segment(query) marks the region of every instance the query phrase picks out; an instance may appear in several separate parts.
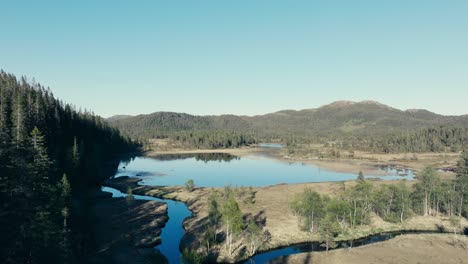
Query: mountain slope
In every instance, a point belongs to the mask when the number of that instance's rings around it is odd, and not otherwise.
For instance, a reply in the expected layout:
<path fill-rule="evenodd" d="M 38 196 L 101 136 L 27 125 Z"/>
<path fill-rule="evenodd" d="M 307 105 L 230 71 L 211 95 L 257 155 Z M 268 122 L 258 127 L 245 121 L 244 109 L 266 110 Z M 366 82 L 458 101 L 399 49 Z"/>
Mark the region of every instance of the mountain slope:
<path fill-rule="evenodd" d="M 114 125 L 132 136 L 156 136 L 175 131 L 220 130 L 234 130 L 240 132 L 252 132 L 264 136 L 281 136 L 293 134 L 297 136 L 307 136 L 330 137 L 345 136 L 349 135 L 358 136 L 381 134 L 438 126 L 468 126 L 468 116 L 443 116 L 424 110 L 408 110 L 404 111 L 373 101 L 352 102 L 348 101 L 339 101 L 315 109 L 293 110 L 285 110 L 264 115 L 250 116 L 223 115 L 217 116 L 196 116 L 182 113 L 160 112 L 121 119 L 114 119 L 108 120 Z"/>

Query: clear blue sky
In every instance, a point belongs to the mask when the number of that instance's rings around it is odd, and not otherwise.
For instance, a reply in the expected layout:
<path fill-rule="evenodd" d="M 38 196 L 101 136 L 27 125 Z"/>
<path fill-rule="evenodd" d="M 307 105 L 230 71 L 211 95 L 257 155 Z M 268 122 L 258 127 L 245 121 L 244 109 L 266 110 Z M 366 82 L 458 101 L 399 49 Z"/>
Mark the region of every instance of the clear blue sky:
<path fill-rule="evenodd" d="M 412 108 L 425 108 L 441 114 L 468 114 L 468 1 L 395 0 L 383 1 L 374 0 L 270 1 L 239 0 L 187 1 L 170 0 L 164 1 L 46 1 L 0 0 L 0 68 L 17 75 L 25 75 L 51 88 L 57 97 L 101 115 L 148 113 L 158 111 L 175 111 L 196 114 L 217 114 L 228 113 L 254 115 L 285 109 L 313 108 L 338 100 L 376 100 L 401 109 Z"/>

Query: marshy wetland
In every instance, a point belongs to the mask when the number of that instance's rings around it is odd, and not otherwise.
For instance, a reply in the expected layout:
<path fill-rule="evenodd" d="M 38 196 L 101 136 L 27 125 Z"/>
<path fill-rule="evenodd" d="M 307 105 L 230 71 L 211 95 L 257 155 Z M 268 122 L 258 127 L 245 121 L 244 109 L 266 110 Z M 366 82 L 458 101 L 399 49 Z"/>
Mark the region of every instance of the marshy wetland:
<path fill-rule="evenodd" d="M 223 153 L 176 153 L 138 157 L 126 162 L 122 162 L 113 178 L 106 184 L 117 189 L 105 188 L 118 196 L 125 196 L 125 189 L 132 188 L 137 199 L 162 201 L 168 204 L 169 220 L 161 235 L 162 244 L 156 247 L 163 255 L 168 256 L 169 263 L 179 263 L 182 249 L 198 245 L 195 237 L 201 236 L 200 224 L 207 216 L 207 204 L 211 193 L 220 192 L 228 186 L 236 191 L 249 189 L 255 192 L 255 204 L 239 204 L 242 211 L 248 215 L 254 215 L 264 219 L 264 228 L 269 230 L 271 241 L 260 250 L 249 260 L 259 264 L 293 255 L 324 250 L 317 237 L 310 236 L 299 228 L 296 216 L 290 213 L 289 202 L 306 188 L 310 188 L 322 194 L 333 196 L 340 192 L 341 188 L 354 185 L 358 173 L 344 172 L 337 172 L 302 162 L 290 162 L 274 158 L 270 155 L 260 153 L 239 156 Z M 355 246 L 384 241 L 402 233 L 423 232 L 436 233 L 441 231 L 436 228 L 438 223 L 449 220 L 438 217 L 421 226 L 418 217 L 411 219 L 404 225 L 393 224 L 381 225 L 383 221 L 374 216 L 369 227 L 360 228 L 358 232 L 341 237 L 339 247 L 349 247 L 354 241 Z M 376 175 L 365 175 L 366 180 L 377 186 L 386 184 L 395 185 L 401 181 L 410 186 L 414 183 L 415 171 L 407 169 L 397 169 L 387 166 L 375 166 Z M 184 186 L 188 180 L 193 180 L 196 187 L 188 192 Z M 229 263 L 236 260 L 225 258 Z M 223 259 L 218 256 L 211 261 Z M 244 256 L 236 261 L 249 258 Z M 280 148 L 275 144 L 273 148 Z"/>

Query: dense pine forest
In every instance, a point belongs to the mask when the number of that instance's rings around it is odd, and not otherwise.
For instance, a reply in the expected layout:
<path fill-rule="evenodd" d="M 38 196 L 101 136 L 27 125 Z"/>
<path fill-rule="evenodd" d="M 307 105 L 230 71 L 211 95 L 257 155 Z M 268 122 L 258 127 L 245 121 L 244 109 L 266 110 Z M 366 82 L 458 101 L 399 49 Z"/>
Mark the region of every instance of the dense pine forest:
<path fill-rule="evenodd" d="M 233 148 L 250 145 L 256 143 L 257 137 L 252 133 L 247 131 L 243 128 L 248 127 L 247 123 L 240 122 L 232 115 L 233 119 L 228 118 L 223 118 L 194 116 L 186 114 L 164 112 L 159 115 L 151 116 L 147 116 L 143 115 L 135 117 L 138 121 L 136 122 L 128 122 L 124 120 L 132 116 L 113 116 L 107 120 L 120 129 L 125 134 L 130 137 L 143 141 L 147 139 L 164 138 L 168 138 L 178 142 L 188 147 L 201 148 Z M 214 122 L 212 118 L 216 119 Z"/>
<path fill-rule="evenodd" d="M 365 137 L 354 137 L 338 138 L 330 143 L 325 140 L 321 140 L 327 147 L 342 148 L 350 150 L 360 150 L 378 153 L 399 153 L 446 152 L 458 152 L 464 149 L 468 148 L 468 127 L 450 126 L 435 127 L 419 129 L 415 129 L 403 132 L 395 133 L 390 133 L 386 135 L 376 135 Z M 310 143 L 312 141 L 302 138 L 293 138 L 289 144 L 299 144 L 302 142 L 306 142 Z"/>
<path fill-rule="evenodd" d="M 250 145 L 256 143 L 257 139 L 251 134 L 244 133 L 240 133 L 233 131 L 184 131 L 180 132 L 175 132 L 169 133 L 165 136 L 186 145 L 198 148 L 233 148 Z"/>
<path fill-rule="evenodd" d="M 28 82 L 24 77 L 19 80 L 13 75 L 0 71 L 0 200 L 2 201 L 0 211 L 1 245 L 0 249 L 3 263 L 60 263 L 71 262 L 86 251 L 84 233 L 80 228 L 81 221 L 76 221 L 83 213 L 80 207 L 80 195 L 88 189 L 100 185 L 101 181 L 108 177 L 118 164 L 119 160 L 124 154 L 137 151 L 138 145 L 127 138 L 121 136 L 118 130 L 107 125 L 106 121 L 89 112 L 76 110 L 73 106 L 56 99 L 50 90 L 36 83 Z"/>
<path fill-rule="evenodd" d="M 383 137 L 377 138 L 367 142 L 367 146 L 370 150 L 379 151 L 387 153 L 396 152 L 457 152 L 468 147 L 468 127 L 448 127 L 440 126 L 442 127 L 427 128 Z"/>

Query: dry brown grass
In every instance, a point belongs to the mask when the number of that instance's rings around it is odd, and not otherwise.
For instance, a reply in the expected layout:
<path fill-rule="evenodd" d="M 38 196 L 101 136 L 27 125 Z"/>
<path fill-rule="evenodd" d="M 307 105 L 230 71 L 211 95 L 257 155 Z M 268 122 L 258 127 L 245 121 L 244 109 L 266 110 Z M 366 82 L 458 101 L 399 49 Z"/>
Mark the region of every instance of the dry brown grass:
<path fill-rule="evenodd" d="M 441 160 L 445 160 L 450 161 L 454 157 L 458 158 L 460 153 L 458 152 L 434 153 L 435 152 L 419 153 L 377 153 L 357 150 L 351 151 L 347 149 L 343 149 L 331 147 L 326 147 L 321 144 L 300 144 L 292 148 L 293 153 L 289 153 L 290 149 L 283 148 L 282 155 L 298 156 L 302 156 L 302 158 L 305 158 L 317 156 L 318 153 L 322 153 L 326 156 L 333 150 L 340 152 L 342 159 L 350 158 L 357 159 L 361 159 L 377 161 L 409 161 L 414 159 L 415 157 L 419 160 L 435 159 Z"/>
<path fill-rule="evenodd" d="M 368 245 L 351 249 L 341 249 L 328 252 L 324 252 L 304 253 L 276 259 L 273 263 L 303 264 L 303 263 L 326 264 L 359 264 L 376 263 L 380 264 L 431 263 L 437 264 L 441 263 L 448 264 L 452 264 L 468 263 L 468 238 L 465 236 L 457 236 L 446 234 L 413 234 L 411 235 L 403 235 L 387 241 Z"/>
<path fill-rule="evenodd" d="M 272 234 L 271 247 L 296 243 L 318 240 L 317 236 L 301 230 L 298 224 L 299 219 L 293 214 L 289 208 L 289 202 L 298 194 L 302 192 L 305 188 L 309 188 L 323 195 L 336 196 L 340 194 L 343 190 L 343 183 L 335 182 L 328 182 L 324 183 L 297 184 L 289 185 L 279 185 L 260 188 L 256 188 L 256 201 L 254 205 L 239 203 L 243 213 L 255 215 L 262 214 L 266 220 L 265 228 Z M 345 240 L 364 236 L 375 233 L 379 233 L 383 231 L 410 230 L 430 230 L 437 231 L 439 226 L 444 226 L 449 230 L 450 224 L 448 218 L 443 216 L 433 217 L 414 216 L 409 219 L 403 224 L 386 222 L 377 216 L 372 214 L 370 224 L 365 226 L 361 226 L 346 235 L 341 236 L 340 239 Z M 385 184 L 398 184 L 400 181 L 376 181 L 371 183 L 376 187 Z M 344 182 L 345 188 L 349 188 L 355 185 L 355 181 Z M 468 226 L 468 221 L 463 219 L 461 225 Z M 407 185 L 413 185 L 414 181 L 405 181 Z"/>
<path fill-rule="evenodd" d="M 394 154 L 372 153 L 360 151 L 355 151 L 353 157 L 351 158 L 348 151 L 341 151 L 341 158 L 319 158 L 317 153 L 322 152 L 326 153 L 332 149 L 316 145 L 302 145 L 296 148 L 295 153 L 289 153 L 287 149 L 284 149 L 280 152 L 272 154 L 277 158 L 285 160 L 302 162 L 319 166 L 329 170 L 340 172 L 350 172 L 357 173 L 360 169 L 365 174 L 369 174 L 378 175 L 384 172 L 377 170 L 377 166 L 384 166 L 388 165 L 398 168 L 412 169 L 416 171 L 419 171 L 428 166 L 439 168 L 455 168 L 461 153 L 398 153 Z M 440 173 L 446 179 L 454 178 L 454 173 Z"/>

